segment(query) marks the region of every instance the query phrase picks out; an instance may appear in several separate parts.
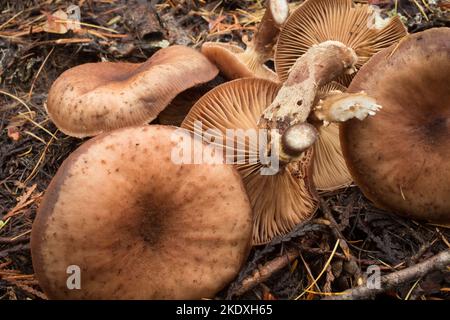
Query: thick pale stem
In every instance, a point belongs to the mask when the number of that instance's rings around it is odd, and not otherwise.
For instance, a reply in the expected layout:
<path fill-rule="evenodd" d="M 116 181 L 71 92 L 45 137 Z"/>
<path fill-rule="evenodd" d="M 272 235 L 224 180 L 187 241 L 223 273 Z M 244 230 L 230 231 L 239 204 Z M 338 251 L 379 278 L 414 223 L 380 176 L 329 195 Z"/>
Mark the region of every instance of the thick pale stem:
<path fill-rule="evenodd" d="M 273 47 L 277 40 L 279 32 L 281 27 L 289 16 L 289 8 L 287 0 L 268 0 L 266 4 L 266 10 L 251 43 L 249 45 L 249 49 L 253 49 L 263 62 L 267 60 L 271 57 Z"/>
<path fill-rule="evenodd" d="M 329 82 L 335 78 L 345 73 L 354 73 L 357 60 L 355 52 L 340 42 L 334 41 L 327 41 L 312 47 L 302 56 L 297 60 L 291 69 L 287 80 L 279 91 L 276 97 L 272 103 L 264 112 L 260 119 L 258 126 L 263 129 L 269 129 L 271 133 L 270 139 L 281 139 L 290 127 L 300 124 L 304 124 L 307 120 L 314 105 L 319 87 Z M 302 145 L 307 144 L 311 141 L 300 141 L 306 137 L 301 134 L 295 135 L 293 130 L 290 140 L 290 145 Z M 280 157 L 286 156 L 285 163 L 294 160 L 297 156 L 286 154 L 285 150 L 281 150 Z M 278 132 L 274 136 L 273 132 Z M 294 139 L 299 141 L 294 143 Z M 283 141 L 281 141 L 280 145 L 283 145 Z M 315 140 L 314 138 L 311 145 Z"/>
<path fill-rule="evenodd" d="M 368 96 L 363 92 L 353 94 L 349 93 L 331 92 L 324 99 L 320 100 L 318 105 L 314 108 L 314 114 L 317 119 L 323 121 L 324 126 L 332 122 L 344 122 L 350 119 L 355 118 L 362 120 L 370 115 L 372 116 L 383 107 L 377 104 L 375 99 Z"/>
<path fill-rule="evenodd" d="M 354 51 L 340 42 L 334 41 L 327 41 L 312 47 L 302 56 L 297 60 L 291 69 L 287 80 L 283 85 L 278 94 L 272 103 L 264 112 L 259 122 L 259 127 L 267 129 L 278 129 L 281 136 L 287 128 L 298 123 L 302 123 L 306 121 L 312 109 L 318 89 L 321 86 L 329 82 L 335 78 L 345 73 L 351 73 L 355 71 L 355 65 L 357 61 L 357 57 Z"/>
<path fill-rule="evenodd" d="M 308 123 L 301 123 L 296 125 L 295 125 L 288 128 L 281 137 L 280 151 L 279 154 L 280 162 L 288 163 L 294 159 L 300 157 L 302 153 L 308 149 L 314 144 L 318 137 L 318 133 L 314 126 Z"/>

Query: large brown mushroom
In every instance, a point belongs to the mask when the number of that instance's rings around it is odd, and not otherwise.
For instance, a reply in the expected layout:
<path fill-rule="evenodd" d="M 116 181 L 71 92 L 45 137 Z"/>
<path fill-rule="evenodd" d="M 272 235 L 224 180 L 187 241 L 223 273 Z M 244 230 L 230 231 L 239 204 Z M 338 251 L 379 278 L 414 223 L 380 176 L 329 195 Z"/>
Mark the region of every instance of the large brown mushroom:
<path fill-rule="evenodd" d="M 202 53 L 215 63 L 224 75 L 229 79 L 235 79 L 245 77 L 258 77 L 267 79 L 276 80 L 277 75 L 263 64 L 273 56 L 273 49 L 278 37 L 279 31 L 289 14 L 289 7 L 286 0 L 269 0 L 265 3 L 267 8 L 255 34 L 252 39 L 247 45 L 245 50 L 238 46 L 226 43 L 212 42 L 207 42 L 202 45 Z"/>
<path fill-rule="evenodd" d="M 71 136 L 80 137 L 93 136 L 100 133 L 123 127 L 148 123 L 157 117 L 160 112 L 180 93 L 192 87 L 212 80 L 218 74 L 218 70 L 205 56 L 193 49 L 177 45 L 159 50 L 147 61 L 141 64 L 104 62 L 84 64 L 70 69 L 65 72 L 55 81 L 50 90 L 47 105 L 47 110 L 51 119 L 61 131 Z"/>
<path fill-rule="evenodd" d="M 356 69 L 360 68 L 372 55 L 398 41 L 406 34 L 406 30 L 398 17 L 384 20 L 382 25 L 378 24 L 379 18 L 378 13 L 369 5 L 353 4 L 352 0 L 307 0 L 294 11 L 285 23 L 276 46 L 275 61 L 276 71 L 280 80 L 285 81 L 293 65 L 298 58 L 306 53 L 309 48 L 320 43 L 331 40 L 338 41 L 353 49 L 357 57 Z M 316 125 L 319 131 L 319 141 L 315 146 L 314 161 L 315 167 L 313 178 L 318 190 L 334 190 L 349 185 L 352 180 L 343 158 L 339 143 L 339 131 L 337 123 L 322 127 L 317 121 Z M 336 78 L 347 86 L 352 78 L 349 74 Z M 345 91 L 345 87 L 336 87 L 327 88 L 322 91 L 336 90 Z"/>
<path fill-rule="evenodd" d="M 450 224 L 450 85 L 450 28 L 436 28 L 408 36 L 399 43 L 375 55 L 360 71 L 350 85 L 349 92 L 358 92 L 363 90 L 378 100 L 383 108 L 376 116 L 364 121 L 352 120 L 342 125 L 341 140 L 344 155 L 353 178 L 364 194 L 378 206 L 411 218 Z"/>
<path fill-rule="evenodd" d="M 251 207 L 239 174 L 230 166 L 223 164 L 223 157 L 218 154 L 214 155 L 212 164 L 179 164 L 177 157 L 180 143 L 191 145 L 195 142 L 190 134 L 178 128 L 155 125 L 120 129 L 94 138 L 85 143 L 65 160 L 50 184 L 40 206 L 32 229 L 31 246 L 34 270 L 41 286 L 50 299 L 188 299 L 211 298 L 235 277 L 246 258 L 250 247 L 252 227 Z M 71 265 L 80 268 L 81 289 L 69 289 L 66 283 L 70 275 L 66 272 Z"/>

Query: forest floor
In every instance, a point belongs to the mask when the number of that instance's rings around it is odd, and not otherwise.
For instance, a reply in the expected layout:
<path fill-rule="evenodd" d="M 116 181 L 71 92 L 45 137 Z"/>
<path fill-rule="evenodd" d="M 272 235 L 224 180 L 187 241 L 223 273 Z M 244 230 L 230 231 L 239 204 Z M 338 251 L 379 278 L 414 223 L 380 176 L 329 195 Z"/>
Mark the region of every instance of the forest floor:
<path fill-rule="evenodd" d="M 263 12 L 262 1 L 240 0 L 203 1 L 185 0 L 146 1 L 102 0 L 43 1 L 33 0 L 12 1 L 0 0 L 0 299 L 46 299 L 33 273 L 29 244 L 31 228 L 37 207 L 50 181 L 62 162 L 83 140 L 69 137 L 60 132 L 49 119 L 44 107 L 48 91 L 53 81 L 64 71 L 79 64 L 104 60 L 115 61 L 142 62 L 160 48 L 173 44 L 181 44 L 199 48 L 204 41 L 231 41 L 241 44 L 241 36 L 252 33 Z M 431 263 L 428 259 L 450 248 L 450 229 L 443 227 L 405 219 L 376 208 L 362 194 L 355 185 L 342 190 L 321 195 L 321 207 L 313 220 L 300 226 L 290 234 L 265 246 L 254 249 L 236 281 L 220 294 L 219 298 L 288 299 L 315 299 L 332 296 L 331 292 L 337 292 L 356 287 L 368 270 L 380 270 L 383 275 L 395 273 L 422 262 Z M 411 33 L 437 26 L 449 26 L 449 2 L 427 0 L 407 1 L 371 0 L 385 11 L 397 10 Z M 397 285 L 388 288 L 377 297 L 393 299 L 450 299 L 450 272 L 446 272 L 436 271 L 412 279 L 406 278 Z M 62 30 L 51 15 L 58 10 L 66 11 L 73 4 L 80 8 L 82 24 L 80 30 Z M 299 1 L 291 3 L 294 8 Z"/>

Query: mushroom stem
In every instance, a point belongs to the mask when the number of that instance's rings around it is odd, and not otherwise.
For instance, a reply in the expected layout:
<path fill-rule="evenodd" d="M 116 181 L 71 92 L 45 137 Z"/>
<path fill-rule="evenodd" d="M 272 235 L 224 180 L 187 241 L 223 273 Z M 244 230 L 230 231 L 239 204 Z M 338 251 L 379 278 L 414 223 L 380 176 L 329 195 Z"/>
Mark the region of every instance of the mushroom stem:
<path fill-rule="evenodd" d="M 270 58 L 272 54 L 272 50 L 277 40 L 280 29 L 289 16 L 289 7 L 286 0 L 268 0 L 266 4 L 266 9 L 264 15 L 252 40 L 248 47 L 256 51 L 256 55 L 260 57 L 259 59 L 264 62 Z"/>
<path fill-rule="evenodd" d="M 327 41 L 317 45 L 313 46 L 302 56 L 297 60 L 291 69 L 287 80 L 279 91 L 276 97 L 269 107 L 263 113 L 259 122 L 259 128 L 276 129 L 280 131 L 281 136 L 287 128 L 298 123 L 302 123 L 306 121 L 313 107 L 316 95 L 319 87 L 329 82 L 338 76 L 347 73 L 353 73 L 355 70 L 355 65 L 357 61 L 357 57 L 354 50 L 337 41 Z"/>
<path fill-rule="evenodd" d="M 318 133 L 314 126 L 308 123 L 301 123 L 295 125 L 288 128 L 281 137 L 281 140 L 279 156 L 280 162 L 286 164 L 291 162 L 291 161 L 300 157 L 304 151 L 311 147 L 314 144 L 318 137 Z"/>
<path fill-rule="evenodd" d="M 382 107 L 376 103 L 375 99 L 362 92 L 358 93 L 342 93 L 336 90 L 322 100 L 320 100 L 318 105 L 314 109 L 314 116 L 319 120 L 323 121 L 323 125 L 327 126 L 330 122 L 344 122 L 350 119 L 355 118 L 363 120 L 368 116 L 374 116 Z"/>
<path fill-rule="evenodd" d="M 297 59 L 290 71 L 288 78 L 269 107 L 263 113 L 258 124 L 259 128 L 270 129 L 271 135 L 270 140 L 275 139 L 280 139 L 290 127 L 300 124 L 304 124 L 308 118 L 316 100 L 316 96 L 320 87 L 326 84 L 335 78 L 345 73 L 353 73 L 355 70 L 355 65 L 357 61 L 357 57 L 354 51 L 340 42 L 334 41 L 326 41 L 310 48 L 304 55 Z M 302 139 L 313 136 L 293 133 L 299 130 L 292 130 L 292 141 Z M 304 141 L 296 141 L 295 144 L 304 146 L 310 142 L 313 144 L 314 140 Z M 289 157 L 288 163 L 297 157 Z M 278 133 L 275 136 L 274 131 Z M 279 144 L 282 145 L 283 141 Z"/>

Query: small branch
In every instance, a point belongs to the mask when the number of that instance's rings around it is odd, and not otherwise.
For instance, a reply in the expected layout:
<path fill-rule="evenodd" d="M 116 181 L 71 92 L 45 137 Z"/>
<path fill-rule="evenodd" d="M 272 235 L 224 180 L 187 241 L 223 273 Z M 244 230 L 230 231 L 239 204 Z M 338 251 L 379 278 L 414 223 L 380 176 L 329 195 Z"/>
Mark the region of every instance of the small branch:
<path fill-rule="evenodd" d="M 376 295 L 401 285 L 405 283 L 422 277 L 435 270 L 442 270 L 450 265 L 450 249 L 437 254 L 433 257 L 413 266 L 381 277 L 381 284 L 380 288 L 370 288 L 363 285 L 346 291 L 341 295 L 333 296 L 325 298 L 325 300 L 349 300 L 368 299 L 372 298 Z"/>
<path fill-rule="evenodd" d="M 296 259 L 299 255 L 299 250 L 295 249 L 290 249 L 284 254 L 267 263 L 260 267 L 250 276 L 246 278 L 242 281 L 241 285 L 234 293 L 234 295 L 239 296 L 250 290 L 259 284 L 267 280 L 275 273 L 283 268 Z"/>
<path fill-rule="evenodd" d="M 20 238 L 14 237 L 15 238 L 0 237 L 0 244 L 14 244 L 28 242 L 30 241 L 30 237 L 18 237 Z"/>
<path fill-rule="evenodd" d="M 30 248 L 29 244 L 27 243 L 23 244 L 18 244 L 9 248 L 2 250 L 0 250 L 0 258 L 3 258 L 12 253 L 20 251 L 29 250 Z"/>
<path fill-rule="evenodd" d="M 355 278 L 358 284 L 359 280 L 360 282 L 360 277 L 362 273 L 357 260 L 351 253 L 351 252 L 345 238 L 341 232 L 337 223 L 332 214 L 330 209 L 325 201 L 321 199 L 320 204 L 323 212 L 326 219 L 330 221 L 330 225 L 332 233 L 335 238 L 340 240 L 340 246 L 344 253 L 347 259 L 351 264 L 356 271 L 354 275 Z"/>

